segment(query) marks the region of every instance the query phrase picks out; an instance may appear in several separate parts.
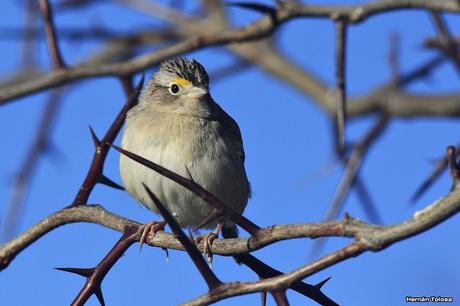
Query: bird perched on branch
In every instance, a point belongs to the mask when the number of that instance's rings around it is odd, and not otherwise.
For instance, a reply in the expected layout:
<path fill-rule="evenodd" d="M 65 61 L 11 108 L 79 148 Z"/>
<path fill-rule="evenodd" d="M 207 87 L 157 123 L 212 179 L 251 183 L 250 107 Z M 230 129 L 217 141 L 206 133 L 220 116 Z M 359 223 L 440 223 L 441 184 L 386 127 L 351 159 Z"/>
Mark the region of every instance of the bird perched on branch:
<path fill-rule="evenodd" d="M 247 178 L 244 166 L 245 156 L 239 126 L 213 99 L 209 91 L 209 77 L 203 66 L 196 61 L 183 58 L 177 58 L 162 63 L 158 72 L 154 74 L 141 93 L 138 104 L 128 112 L 122 142 L 122 148 L 143 157 L 185 177 L 191 176 L 193 180 L 210 192 L 226 205 L 240 213 L 245 209 L 250 193 L 250 185 Z M 211 206 L 187 189 L 121 154 L 120 161 L 120 172 L 123 183 L 128 193 L 144 206 L 158 214 L 157 208 L 143 187 L 143 182 L 153 191 L 170 212 L 181 227 L 194 228 L 212 212 Z M 225 237 L 237 237 L 236 226 L 224 219 L 205 224 L 204 228 L 216 228 L 216 232 L 205 236 L 205 250 L 222 230 Z M 164 229 L 165 221 L 147 223 L 142 227 L 141 246 L 149 233 Z"/>

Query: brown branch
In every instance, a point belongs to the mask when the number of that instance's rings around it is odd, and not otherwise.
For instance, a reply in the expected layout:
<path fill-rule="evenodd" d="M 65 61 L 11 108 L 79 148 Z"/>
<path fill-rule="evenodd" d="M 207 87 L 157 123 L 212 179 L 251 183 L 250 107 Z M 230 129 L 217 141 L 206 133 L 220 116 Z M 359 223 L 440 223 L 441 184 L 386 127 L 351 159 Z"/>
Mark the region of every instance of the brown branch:
<path fill-rule="evenodd" d="M 457 161 L 456 147 L 450 146 L 447 149 L 447 160 L 449 165 L 450 171 L 450 175 L 452 179 L 452 189 L 455 190 L 456 188 L 460 183 L 460 167 Z"/>
<path fill-rule="evenodd" d="M 25 21 L 26 27 L 19 32 L 13 33 L 8 33 L 6 29 L 5 33 L 12 35 L 16 39 L 20 38 L 22 41 L 21 60 L 20 60 L 22 68 L 27 71 L 35 70 L 37 59 L 36 51 L 38 48 L 37 40 L 28 38 L 29 34 L 36 35 L 40 33 L 35 25 L 37 23 L 36 2 L 33 0 L 28 0 L 25 6 Z M 25 29 L 31 29 L 29 31 Z"/>
<path fill-rule="evenodd" d="M 423 210 L 415 213 L 413 218 L 392 226 L 374 226 L 351 218 L 340 221 L 297 225 L 279 226 L 261 229 L 256 237 L 252 237 L 249 241 L 242 239 L 217 239 L 213 245 L 213 253 L 219 254 L 221 243 L 229 245 L 236 241 L 245 241 L 246 245 L 257 245 L 259 237 L 263 241 L 266 234 L 273 239 L 281 240 L 293 233 L 298 237 L 340 236 L 347 237 L 356 237 L 357 241 L 345 249 L 314 262 L 288 274 L 254 283 L 242 283 L 229 285 L 229 290 L 222 290 L 217 293 L 200 297 L 197 301 L 216 301 L 231 296 L 265 290 L 270 291 L 281 289 L 294 281 L 305 277 L 352 256 L 358 255 L 366 250 L 379 251 L 394 243 L 418 234 L 431 228 L 449 218 L 460 210 L 460 191 L 455 189 L 445 197 L 437 201 Z M 5 268 L 20 251 L 53 229 L 64 224 L 75 222 L 90 222 L 106 226 L 122 232 L 126 225 L 139 226 L 138 224 L 110 213 L 98 206 L 79 206 L 62 210 L 48 217 L 12 241 L 3 245 L 0 249 L 0 268 Z M 156 241 L 165 237 L 161 231 L 156 234 Z M 169 247 L 166 243 L 158 246 Z M 175 240 L 169 235 L 169 240 Z"/>
<path fill-rule="evenodd" d="M 339 157 L 344 154 L 345 146 L 345 131 L 346 109 L 346 63 L 347 23 L 345 19 L 341 18 L 336 21 L 336 75 L 337 96 L 336 101 L 336 151 Z"/>
<path fill-rule="evenodd" d="M 54 69 L 64 69 L 66 66 L 63 59 L 58 45 L 57 36 L 54 24 L 53 17 L 52 9 L 49 4 L 48 0 L 39 0 L 39 4 L 45 23 L 45 29 L 48 47 L 53 63 Z"/>
<path fill-rule="evenodd" d="M 187 303 L 182 304 L 187 306 L 209 304 L 230 297 L 257 292 L 266 291 L 281 290 L 285 288 L 295 280 L 302 279 L 336 264 L 350 258 L 355 257 L 367 251 L 371 251 L 376 252 L 384 249 L 393 244 L 421 233 L 437 225 L 460 211 L 460 191 L 456 189 L 450 193 L 444 198 L 438 201 L 421 211 L 415 213 L 413 218 L 397 225 L 377 227 L 373 226 L 362 232 L 355 241 L 347 246 L 293 271 L 283 275 L 254 282 L 225 283 L 226 289 L 224 290 L 203 295 Z M 346 224 L 347 219 L 343 220 Z"/>
<path fill-rule="evenodd" d="M 414 203 L 419 200 L 422 195 L 432 186 L 443 173 L 447 168 L 448 164 L 448 160 L 447 155 L 446 157 L 440 158 L 435 167 L 430 174 L 420 185 L 416 190 L 410 200 L 413 204 Z M 456 152 L 457 158 L 460 152 L 460 145 L 457 145 L 455 152 Z"/>
<path fill-rule="evenodd" d="M 362 180 L 359 174 L 357 174 L 353 186 L 355 193 L 356 191 L 357 196 L 360 201 L 362 208 L 370 222 L 376 224 L 384 224 L 381 217 L 374 202 L 371 197 L 364 180 Z"/>
<path fill-rule="evenodd" d="M 9 199 L 6 206 L 5 215 L 2 224 L 2 231 L 0 236 L 2 241 L 9 240 L 15 233 L 20 219 L 22 215 L 23 208 L 26 195 L 33 176 L 40 160 L 50 149 L 50 136 L 54 123 L 57 118 L 58 110 L 61 104 L 64 93 L 62 88 L 51 91 L 41 117 L 32 142 L 27 151 L 26 156 L 12 183 Z"/>
<path fill-rule="evenodd" d="M 106 275 L 117 261 L 122 257 L 124 253 L 131 245 L 137 241 L 137 228 L 126 227 L 122 236 L 110 251 L 94 269 L 84 269 L 60 268 L 60 270 L 71 272 L 85 276 L 87 276 L 87 280 L 82 288 L 71 304 L 73 306 L 83 306 L 91 296 L 91 295 L 96 294 L 102 306 L 104 303 L 101 288 L 101 284 Z"/>
<path fill-rule="evenodd" d="M 390 74 L 392 79 L 395 83 L 396 84 L 400 84 L 401 69 L 400 60 L 400 52 L 401 38 L 398 32 L 391 32 L 389 40 L 389 44 L 390 48 L 388 54 L 388 62 L 390 69 Z"/>
<path fill-rule="evenodd" d="M 442 43 L 439 39 L 439 37 L 431 37 L 424 40 L 423 46 L 427 48 L 431 48 L 442 49 L 443 44 Z M 454 42 L 457 46 L 460 45 L 460 37 L 457 36 L 452 38 Z"/>
<path fill-rule="evenodd" d="M 147 186 L 143 184 L 144 188 L 164 219 L 168 224 L 177 238 L 181 243 L 199 271 L 203 278 L 206 282 L 210 291 L 215 290 L 219 287 L 222 283 L 212 271 L 196 247 L 183 231 L 166 208 L 161 202 Z"/>
<path fill-rule="evenodd" d="M 338 221 L 324 223 L 316 223 L 289 225 L 279 225 L 260 230 L 257 236 L 253 236 L 249 238 L 231 239 L 216 239 L 213 243 L 213 254 L 236 257 L 262 278 L 270 277 L 283 274 L 283 273 L 270 267 L 251 255 L 246 253 L 254 251 L 281 240 L 310 237 L 318 237 L 330 235 L 353 237 L 351 233 L 355 233 L 359 231 L 364 223 L 358 221 L 349 223 L 345 229 Z M 51 231 L 63 225 L 79 222 L 86 222 L 100 225 L 122 233 L 126 227 L 139 228 L 140 224 L 107 211 L 99 205 L 81 205 L 76 207 L 66 208 L 50 215 L 26 231 L 16 238 L 0 247 L 0 271 L 8 267 L 15 257 L 33 243 Z M 182 244 L 171 234 L 160 231 L 154 235 L 150 235 L 146 243 L 153 246 L 169 249 L 185 250 Z M 323 304 L 332 301 L 313 286 L 300 282 L 295 282 L 290 288 Z M 196 246 L 200 252 L 204 252 L 204 246 L 202 242 Z"/>
<path fill-rule="evenodd" d="M 326 213 L 325 220 L 335 220 L 342 209 L 351 189 L 355 184 L 358 175 L 362 165 L 363 159 L 370 147 L 384 131 L 390 119 L 387 114 L 382 114 L 373 126 L 361 141 L 353 147 L 355 148 L 347 160 L 345 157 L 342 162 L 346 163 L 346 167 L 336 190 L 332 201 Z M 312 249 L 314 253 L 320 252 L 326 240 L 318 240 Z"/>
<path fill-rule="evenodd" d="M 139 223 L 122 217 L 107 211 L 102 207 L 98 205 L 81 205 L 60 210 L 55 213 L 48 216 L 30 228 L 14 239 L 4 244 L 0 248 L 0 270 L 6 268 L 16 256 L 33 243 L 51 231 L 63 225 L 79 222 L 84 222 L 97 224 L 122 233 L 126 226 L 135 227 L 140 227 Z M 313 238 L 331 235 L 337 236 L 352 237 L 354 233 L 362 228 L 360 224 L 349 223 L 346 233 L 343 231 L 339 221 L 323 223 L 314 223 L 287 225 L 279 225 L 267 228 L 262 228 L 258 234 L 249 238 L 231 239 L 216 239 L 213 243 L 213 253 L 218 255 L 229 256 L 251 252 L 273 243 L 283 240 L 288 239 L 311 237 Z M 171 249 L 184 250 L 180 242 L 174 238 L 171 234 L 159 231 L 154 236 L 150 235 L 146 243 L 152 246 Z M 204 252 L 203 243 L 197 244 L 199 251 Z"/>
<path fill-rule="evenodd" d="M 352 186 L 361 167 L 363 159 L 370 147 L 384 131 L 390 119 L 387 114 L 382 114 L 374 125 L 360 142 L 356 144 L 352 153 L 348 159 L 345 171 L 343 175 L 326 216 L 325 220 L 331 220 L 336 218 Z"/>
<path fill-rule="evenodd" d="M 441 14 L 436 12 L 431 12 L 432 18 L 436 26 L 441 44 L 441 47 L 444 51 L 450 58 L 453 62 L 457 69 L 457 71 L 460 75 L 460 57 L 458 53 L 458 48 L 444 20 Z"/>
<path fill-rule="evenodd" d="M 286 291 L 285 290 L 282 290 L 278 291 L 272 291 L 271 293 L 275 301 L 277 306 L 289 306 L 289 303 L 286 295 Z"/>
<path fill-rule="evenodd" d="M 133 59 L 114 64 L 107 64 L 89 67 L 83 66 L 52 72 L 37 79 L 30 80 L 18 85 L 5 88 L 0 91 L 0 104 L 34 93 L 82 79 L 105 76 L 127 76 L 144 70 L 167 58 L 207 47 L 222 45 L 229 43 L 252 41 L 266 37 L 272 34 L 275 29 L 285 22 L 298 18 L 313 17 L 330 18 L 335 20 L 339 17 L 347 19 L 349 23 L 359 23 L 372 16 L 386 12 L 405 9 L 421 9 L 459 13 L 460 5 L 455 2 L 419 0 L 404 0 L 396 1 L 387 0 L 358 5 L 340 6 L 326 6 L 294 4 L 290 2 L 286 5 L 278 7 L 276 11 L 276 25 L 270 17 L 264 17 L 246 27 L 229 30 L 214 34 L 203 35 L 180 42 L 161 50 L 137 57 Z"/>
<path fill-rule="evenodd" d="M 127 113 L 133 106 L 137 104 L 137 100 L 143 84 L 144 78 L 142 77 L 135 89 L 129 96 L 126 102 L 113 122 L 103 139 L 99 141 L 93 131 L 90 129 L 95 146 L 95 152 L 89 169 L 85 179 L 76 196 L 72 204 L 73 206 L 87 203 L 89 197 L 91 192 L 103 173 L 103 166 L 111 144 L 116 137 L 124 122 Z M 122 84 L 126 91 L 128 91 L 130 86 L 126 80 L 122 78 Z"/>
<path fill-rule="evenodd" d="M 249 238 L 229 239 L 216 239 L 213 244 L 213 253 L 219 255 L 230 256 L 254 251 L 268 245 L 282 240 L 308 237 L 313 238 L 332 236 L 337 237 L 357 237 L 372 232 L 387 231 L 395 226 L 377 226 L 353 219 L 349 220 L 285 225 L 278 225 L 260 229 L 256 235 Z M 125 226 L 137 227 L 141 224 L 109 212 L 97 205 L 83 205 L 75 207 L 66 208 L 48 216 L 30 228 L 14 239 L 0 246 L 0 270 L 4 269 L 22 251 L 49 232 L 63 225 L 78 222 L 85 222 L 97 224 L 123 233 Z M 159 231 L 154 237 L 149 236 L 146 243 L 152 246 L 180 250 L 184 250 L 182 245 L 172 235 Z M 433 220 L 436 224 L 442 222 L 446 217 L 436 215 Z M 455 204 L 449 199 L 449 205 L 456 205 L 460 206 L 460 193 L 456 199 L 459 203 Z M 204 249 L 202 242 L 197 246 L 201 253 Z M 431 224 L 430 218 L 422 221 Z M 439 201 L 433 204 L 439 205 Z M 452 195 L 447 195 L 450 199 Z M 415 222 L 410 224 L 419 224 Z"/>
<path fill-rule="evenodd" d="M 460 94 L 430 96 L 430 97 L 407 94 L 394 90 L 407 85 L 429 75 L 432 71 L 446 60 L 446 56 L 437 56 L 409 71 L 401 76 L 398 84 L 395 84 L 394 80 L 377 88 L 370 93 L 360 98 L 351 99 L 347 106 L 347 113 L 350 118 L 379 112 L 385 110 L 389 115 L 403 117 L 426 116 L 460 116 Z M 335 102 L 327 87 L 318 80 L 309 72 L 299 68 L 297 64 L 292 62 L 285 57 L 268 41 L 262 41 L 245 44 L 233 44 L 226 47 L 252 64 L 258 65 L 263 70 L 296 88 L 308 96 L 312 97 L 315 102 L 331 115 L 336 113 Z M 171 9 L 149 3 L 142 2 L 141 9 L 155 16 L 173 24 L 175 28 L 180 28 L 186 37 L 200 34 L 209 27 L 199 19 L 194 19 Z M 219 28 L 226 24 L 225 21 L 218 23 Z"/>
<path fill-rule="evenodd" d="M 339 305 L 336 303 L 321 292 L 321 286 L 331 278 L 329 278 L 316 285 L 307 284 L 301 281 L 293 282 L 289 288 L 315 301 L 321 305 L 334 306 Z M 250 254 L 242 253 L 244 254 L 237 254 L 233 256 L 237 262 L 241 262 L 253 271 L 262 279 L 270 278 L 277 276 L 285 274 L 271 267 L 254 256 Z M 260 293 L 266 292 L 265 290 Z M 260 229 L 263 231 L 264 229 Z"/>

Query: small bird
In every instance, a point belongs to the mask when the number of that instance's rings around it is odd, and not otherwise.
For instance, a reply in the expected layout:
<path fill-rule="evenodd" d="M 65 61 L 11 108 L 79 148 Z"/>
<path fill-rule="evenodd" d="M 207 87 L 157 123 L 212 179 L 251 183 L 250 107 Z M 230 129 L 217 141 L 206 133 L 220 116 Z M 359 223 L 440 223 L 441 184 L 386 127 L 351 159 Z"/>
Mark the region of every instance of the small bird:
<path fill-rule="evenodd" d="M 143 157 L 185 177 L 191 176 L 193 180 L 210 192 L 226 205 L 240 214 L 244 211 L 251 193 L 249 183 L 244 166 L 245 156 L 239 125 L 213 99 L 209 91 L 209 77 L 203 66 L 196 61 L 184 58 L 177 58 L 162 63 L 158 72 L 154 74 L 142 91 L 138 104 L 128 112 L 121 144 L 122 148 Z M 143 183 L 151 189 L 170 212 L 181 227 L 194 228 L 211 213 L 212 207 L 196 195 L 182 186 L 121 154 L 120 161 L 120 173 L 123 184 L 128 193 L 141 204 L 158 214 L 158 210 L 143 187 Z M 221 230 L 225 238 L 237 237 L 236 226 L 227 220 L 217 220 L 205 225 L 204 228 L 216 228 L 216 231 L 205 236 L 205 252 L 209 254 L 212 242 Z M 149 233 L 164 229 L 165 221 L 147 223 L 142 228 L 141 247 Z"/>

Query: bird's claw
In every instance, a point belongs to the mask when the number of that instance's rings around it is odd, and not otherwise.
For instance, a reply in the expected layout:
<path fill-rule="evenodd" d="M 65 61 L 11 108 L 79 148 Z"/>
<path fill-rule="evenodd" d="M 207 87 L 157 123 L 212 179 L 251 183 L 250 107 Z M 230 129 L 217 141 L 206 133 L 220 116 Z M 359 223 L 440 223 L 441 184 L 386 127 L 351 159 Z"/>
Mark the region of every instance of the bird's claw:
<path fill-rule="evenodd" d="M 209 233 L 202 235 L 198 236 L 194 238 L 195 244 L 198 244 L 203 241 L 203 255 L 206 256 L 209 266 L 212 268 L 213 255 L 212 250 L 212 245 L 214 240 L 218 238 L 218 234 L 214 232 L 209 232 Z"/>
<path fill-rule="evenodd" d="M 152 233 L 154 235 L 160 230 L 164 231 L 165 227 L 165 226 L 167 222 L 163 220 L 164 221 L 152 221 L 145 224 L 139 227 L 138 233 L 142 234 L 139 240 L 140 247 L 140 251 L 142 251 L 143 244 L 145 243 L 149 234 Z"/>

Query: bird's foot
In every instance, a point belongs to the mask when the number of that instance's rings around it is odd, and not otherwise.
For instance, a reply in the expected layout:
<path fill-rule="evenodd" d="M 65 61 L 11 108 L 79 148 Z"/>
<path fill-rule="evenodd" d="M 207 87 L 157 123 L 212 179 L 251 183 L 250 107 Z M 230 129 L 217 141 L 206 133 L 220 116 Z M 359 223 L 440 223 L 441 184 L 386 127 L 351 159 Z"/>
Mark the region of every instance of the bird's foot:
<path fill-rule="evenodd" d="M 218 238 L 218 233 L 214 232 L 210 232 L 203 235 L 198 236 L 194 238 L 195 244 L 199 244 L 199 243 L 203 242 L 203 255 L 206 256 L 209 266 L 212 268 L 213 255 L 212 250 L 212 245 L 214 240 Z"/>
<path fill-rule="evenodd" d="M 198 236 L 194 239 L 196 244 L 201 243 L 199 242 L 203 241 L 203 253 L 207 258 L 208 263 L 211 269 L 212 267 L 213 256 L 212 249 L 212 245 L 214 240 L 218 238 L 223 226 L 223 223 L 218 223 L 218 224 L 215 231 L 214 232 L 210 232 L 206 234 Z"/>
<path fill-rule="evenodd" d="M 167 222 L 163 220 L 164 221 L 152 221 L 145 224 L 141 226 L 140 227 L 138 231 L 141 235 L 140 239 L 139 240 L 140 247 L 140 251 L 142 251 L 142 247 L 143 245 L 146 241 L 149 234 L 152 233 L 154 235 L 160 230 L 164 231 Z"/>

